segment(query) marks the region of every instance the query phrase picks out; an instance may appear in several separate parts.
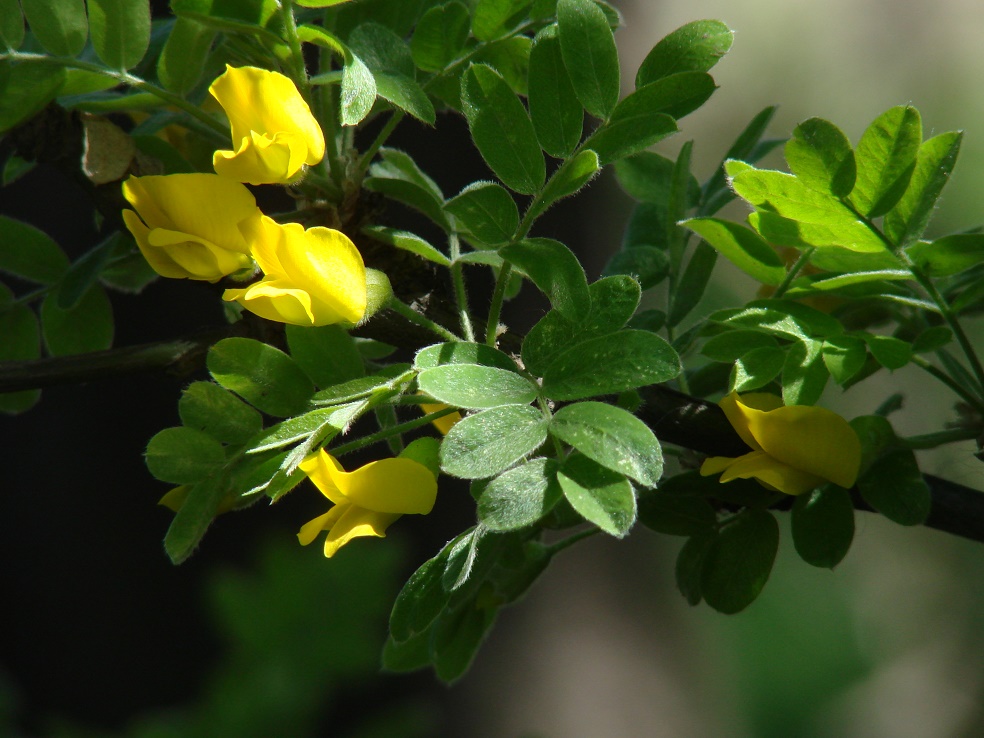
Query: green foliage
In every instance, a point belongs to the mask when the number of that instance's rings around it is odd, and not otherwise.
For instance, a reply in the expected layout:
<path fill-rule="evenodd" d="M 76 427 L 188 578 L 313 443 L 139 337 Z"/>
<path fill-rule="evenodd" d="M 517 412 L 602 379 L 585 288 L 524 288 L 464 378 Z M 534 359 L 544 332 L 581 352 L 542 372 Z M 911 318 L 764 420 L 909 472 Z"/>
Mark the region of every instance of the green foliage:
<path fill-rule="evenodd" d="M 710 174 L 696 172 L 693 141 L 682 143 L 674 159 L 651 149 L 706 103 L 718 86 L 709 72 L 732 45 L 732 30 L 715 19 L 687 23 L 656 43 L 634 75 L 635 88 L 620 100 L 620 64 L 613 31 L 620 21 L 612 6 L 592 0 L 400 1 L 172 0 L 173 19 L 151 21 L 147 3 L 136 0 L 0 0 L 0 133 L 28 121 L 52 101 L 76 114 L 136 113 L 130 171 L 211 172 L 213 151 L 229 146 L 229 126 L 203 106 L 206 85 L 228 63 L 280 71 L 308 104 L 326 139 L 325 159 L 302 168 L 286 185 L 291 211 L 266 213 L 280 222 L 334 227 L 351 236 L 369 264 L 367 317 L 358 324 L 275 327 L 254 315 L 209 348 L 205 364 L 214 381 L 192 381 L 177 404 L 182 426 L 160 431 L 147 444 L 146 463 L 153 477 L 179 487 L 166 501 L 177 510 L 164 542 L 175 564 L 190 557 L 217 514 L 286 495 L 306 476 L 298 465 L 322 448 L 336 456 L 382 444 L 434 472 L 471 481 L 476 523 L 416 570 L 394 602 L 382 664 L 394 672 L 429 667 L 447 683 L 464 674 L 502 608 L 520 598 L 558 551 L 597 531 L 624 538 L 638 519 L 653 532 L 686 537 L 675 567 L 678 586 L 687 601 L 731 614 L 751 605 L 766 584 L 777 552 L 783 492 L 743 477 L 721 485 L 718 475 L 701 476 L 692 450 L 657 438 L 648 388 L 691 395 L 681 425 L 706 423 L 720 442 L 724 419 L 700 403 L 730 392 L 765 391 L 799 407 L 818 404 L 835 385 L 846 390 L 882 370 L 921 369 L 950 387 L 962 404 L 959 427 L 911 439 L 898 438 L 884 416 L 854 419 L 864 455 L 855 486 L 866 504 L 903 526 L 925 522 L 932 502 L 913 450 L 980 435 L 984 400 L 984 369 L 959 319 L 984 306 L 984 237 L 977 231 L 927 236 L 930 218 L 953 169 L 963 136 L 949 131 L 924 141 L 920 114 L 908 105 L 880 114 L 854 146 L 836 124 L 818 117 L 798 124 L 783 149 L 789 172 L 759 168 L 756 163 L 783 141 L 765 138 L 775 107 L 754 115 Z M 0 288 L 0 363 L 87 353 L 111 347 L 114 322 L 106 289 L 137 293 L 156 276 L 130 238 L 114 234 L 72 262 L 48 234 L 12 218 L 0 216 L 0 270 L 13 286 Z M 578 193 L 608 165 L 635 207 L 601 279 L 589 284 L 583 254 L 548 236 L 539 219 L 555 202 Z M 806 564 L 832 569 L 845 557 L 854 535 L 854 493 L 828 483 L 795 498 L 790 515 L 793 545 Z M 387 146 L 392 130 L 408 116 L 442 134 L 444 117 L 461 113 L 478 153 L 498 183 L 477 172 L 450 198 L 415 154 Z M 702 308 L 720 255 L 762 287 L 755 299 Z M 506 310 L 529 281 L 550 306 L 524 336 Z M 0 411 L 19 413 L 38 401 L 39 391 L 0 393 Z M 20 149 L 2 173 L 6 185 L 33 165 Z M 735 197 L 752 209 L 743 223 L 716 214 Z M 492 272 L 492 300 L 474 300 L 474 274 Z M 221 286 L 252 280 L 247 267 Z M 392 201 L 425 216 L 405 220 Z M 244 634 L 256 639 L 258 624 L 239 622 Z M 664 449 L 681 460 L 664 469 Z"/>

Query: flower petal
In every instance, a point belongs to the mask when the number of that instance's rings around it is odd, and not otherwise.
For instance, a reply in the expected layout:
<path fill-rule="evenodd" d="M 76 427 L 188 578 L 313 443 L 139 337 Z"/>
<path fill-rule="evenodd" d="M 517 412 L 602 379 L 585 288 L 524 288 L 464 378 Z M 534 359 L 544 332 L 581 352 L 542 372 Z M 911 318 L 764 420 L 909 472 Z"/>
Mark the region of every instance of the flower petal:
<path fill-rule="evenodd" d="M 329 532 L 324 545 L 324 555 L 330 558 L 343 546 L 354 538 L 367 536 L 384 537 L 386 529 L 399 518 L 400 514 L 374 512 L 355 506 L 350 506 L 334 524 Z"/>
<path fill-rule="evenodd" d="M 332 474 L 340 471 L 344 471 L 339 462 L 323 449 L 302 459 L 298 467 L 308 477 L 322 493 L 326 497 L 336 505 L 348 502 L 347 498 L 342 493 L 335 484 Z"/>
<path fill-rule="evenodd" d="M 808 473 L 783 463 L 761 451 L 753 451 L 734 460 L 721 475 L 721 484 L 740 478 L 744 479 L 753 478 L 768 487 L 790 495 L 798 495 L 817 487 L 827 481 L 822 477 Z"/>
<path fill-rule="evenodd" d="M 338 470 L 328 471 L 336 488 L 355 505 L 379 513 L 407 513 L 426 514 L 431 511 L 436 500 L 437 484 L 435 477 L 427 468 L 418 462 L 404 458 L 390 458 L 372 462 L 350 473 Z"/>
<path fill-rule="evenodd" d="M 301 545 L 309 545 L 323 531 L 330 530 L 341 516 L 350 505 L 335 505 L 326 513 L 314 519 L 303 525 L 297 535 L 298 540 Z"/>
<path fill-rule="evenodd" d="M 303 164 L 314 165 L 324 157 L 325 141 L 320 127 L 292 81 L 279 73 L 253 67 L 232 67 L 227 65 L 226 71 L 211 84 L 209 91 L 225 111 L 230 123 L 232 138 L 237 150 L 216 152 L 213 163 L 218 173 L 254 184 L 287 182 L 295 176 Z"/>
<path fill-rule="evenodd" d="M 846 420 L 837 414 L 824 408 L 809 406 L 785 406 L 766 412 L 746 410 L 749 431 L 756 439 L 764 451 L 779 461 L 806 473 L 832 481 L 842 487 L 849 488 L 855 483 L 859 471 L 861 458 L 861 445 L 856 433 Z"/>

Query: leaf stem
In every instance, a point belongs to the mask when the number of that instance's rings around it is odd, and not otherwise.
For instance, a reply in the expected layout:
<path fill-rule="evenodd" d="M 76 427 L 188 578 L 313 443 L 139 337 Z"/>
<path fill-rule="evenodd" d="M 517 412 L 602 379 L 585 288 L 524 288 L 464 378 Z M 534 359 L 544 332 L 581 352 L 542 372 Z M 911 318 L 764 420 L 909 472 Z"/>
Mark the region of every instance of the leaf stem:
<path fill-rule="evenodd" d="M 504 261 L 497 276 L 486 326 L 485 343 L 490 346 L 495 347 L 498 334 L 498 327 L 505 296 L 505 292 L 512 272 L 512 266 L 508 261 Z"/>
<path fill-rule="evenodd" d="M 377 152 L 383 145 L 396 127 L 402 120 L 405 114 L 402 110 L 396 110 L 392 114 L 378 134 L 359 160 L 356 171 L 356 177 L 360 179 L 368 168 Z"/>
<path fill-rule="evenodd" d="M 387 306 L 402 316 L 414 323 L 429 330 L 445 340 L 455 342 L 462 342 L 461 338 L 443 326 L 428 318 L 394 297 L 390 301 Z"/>
<path fill-rule="evenodd" d="M 801 270 L 805 267 L 816 247 L 810 247 L 804 251 L 790 268 L 782 281 L 776 288 L 772 296 L 774 298 L 779 298 L 783 296 Z"/>
<path fill-rule="evenodd" d="M 984 416 L 984 401 L 969 391 L 945 372 L 918 354 L 914 354 L 911 359 L 911 362 L 933 376 L 947 386 Z"/>
<path fill-rule="evenodd" d="M 593 527 L 579 532 L 569 536 L 546 547 L 548 553 L 551 557 L 558 553 L 583 540 L 599 533 L 601 529 L 597 527 Z"/>
<path fill-rule="evenodd" d="M 914 450 L 937 448 L 942 445 L 969 440 L 975 440 L 981 436 L 981 428 L 954 428 L 947 430 L 921 435 L 907 437 L 901 439 L 906 448 Z"/>
<path fill-rule="evenodd" d="M 426 425 L 445 416 L 458 411 L 458 409 L 449 407 L 385 429 L 331 449 L 331 455 L 336 456 L 341 456 L 386 440 L 390 438 Z"/>
<path fill-rule="evenodd" d="M 457 232 L 452 232 L 448 238 L 450 259 L 452 263 L 450 268 L 455 296 L 456 305 L 462 330 L 466 341 L 475 342 L 475 335 L 469 311 L 466 287 L 463 272 L 463 265 L 458 261 L 461 251 L 459 238 Z"/>
<path fill-rule="evenodd" d="M 16 61 L 29 61 L 45 63 L 92 72 L 115 79 L 122 84 L 153 95 L 185 112 L 212 130 L 222 134 L 227 141 L 229 134 L 228 127 L 184 99 L 125 71 L 118 71 L 80 60 L 74 58 L 13 51 L 0 55 L 0 60 L 9 59 Z"/>

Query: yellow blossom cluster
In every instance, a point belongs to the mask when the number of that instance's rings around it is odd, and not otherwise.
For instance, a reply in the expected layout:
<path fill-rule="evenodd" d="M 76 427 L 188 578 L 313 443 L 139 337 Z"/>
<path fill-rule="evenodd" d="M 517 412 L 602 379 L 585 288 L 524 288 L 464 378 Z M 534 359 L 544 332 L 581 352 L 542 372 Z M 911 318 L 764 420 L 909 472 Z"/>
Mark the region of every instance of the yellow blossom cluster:
<path fill-rule="evenodd" d="M 213 153 L 214 174 L 200 173 L 131 177 L 123 184 L 123 194 L 134 210 L 123 210 L 123 220 L 151 267 L 161 276 L 215 282 L 234 273 L 251 273 L 257 266 L 263 277 L 242 288 L 226 289 L 222 297 L 266 319 L 301 326 L 320 326 L 337 323 L 356 324 L 365 317 L 368 302 L 366 266 L 355 244 L 340 231 L 324 227 L 305 228 L 297 223 L 280 224 L 262 213 L 246 184 L 289 184 L 303 177 L 303 167 L 319 164 L 326 152 L 323 132 L 293 82 L 280 74 L 254 67 L 228 68 L 208 89 L 229 118 L 233 147 Z M 329 531 L 323 552 L 329 557 L 355 536 L 383 536 L 387 527 L 404 513 L 428 514 L 435 503 L 437 487 L 435 473 L 411 457 L 377 460 L 349 473 L 323 449 L 306 458 L 299 466 L 334 506 L 302 527 L 298 539 L 306 546 L 322 531 Z M 170 491 L 159 502 L 177 513 L 191 490 L 183 485 Z M 235 500 L 224 500 L 219 512 L 234 509 Z"/>
<path fill-rule="evenodd" d="M 128 178 L 122 191 L 134 210 L 124 210 L 123 219 L 149 264 L 162 276 L 216 282 L 223 277 L 258 266 L 264 276 L 243 289 L 227 289 L 222 297 L 264 318 L 302 326 L 319 326 L 337 323 L 358 323 L 365 315 L 367 305 L 366 268 L 355 244 L 341 231 L 323 227 L 304 228 L 297 223 L 280 224 L 263 214 L 246 184 L 287 184 L 303 176 L 303 167 L 318 164 L 326 153 L 323 132 L 293 82 L 279 73 L 252 67 L 228 68 L 208 89 L 224 110 L 231 128 L 233 149 L 216 151 L 212 159 L 216 174 L 196 173 Z"/>

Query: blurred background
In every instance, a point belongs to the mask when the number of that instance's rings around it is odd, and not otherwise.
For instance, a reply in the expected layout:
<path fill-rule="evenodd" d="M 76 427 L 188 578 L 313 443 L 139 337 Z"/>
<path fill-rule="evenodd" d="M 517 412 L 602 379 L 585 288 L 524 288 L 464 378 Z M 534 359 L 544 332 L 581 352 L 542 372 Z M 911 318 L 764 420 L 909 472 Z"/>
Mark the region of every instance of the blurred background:
<path fill-rule="evenodd" d="M 0 736 L 108 737 L 435 736 L 578 738 L 647 736 L 753 738 L 970 738 L 984 734 L 984 547 L 925 529 L 903 529 L 872 515 L 858 514 L 858 535 L 845 561 L 832 572 L 814 569 L 798 560 L 785 529 L 776 568 L 760 600 L 735 617 L 687 606 L 672 584 L 678 540 L 639 529 L 623 542 L 593 538 L 560 556 L 520 606 L 504 612 L 465 680 L 447 689 L 429 675 L 379 675 L 377 666 L 389 604 L 408 574 L 471 521 L 472 512 L 463 489 L 443 489 L 435 515 L 395 525 L 386 541 L 356 542 L 327 563 L 316 546 L 301 549 L 293 536 L 300 524 L 322 511 L 319 494 L 300 489 L 273 508 L 259 506 L 217 522 L 190 563 L 171 567 L 160 544 L 171 514 L 154 503 L 166 489 L 147 474 L 140 456 L 149 437 L 177 421 L 176 399 L 188 379 L 150 376 L 46 390 L 40 405 L 20 418 L 0 418 L 4 514 L 0 518 Z M 731 53 L 712 71 L 721 89 L 660 150 L 670 156 L 686 140 L 695 139 L 695 174 L 704 180 L 743 126 L 765 105 L 780 104 L 770 135 L 784 138 L 802 120 L 817 115 L 837 123 L 855 143 L 870 120 L 892 105 L 911 103 L 921 110 L 926 136 L 961 127 L 967 132 L 957 168 L 934 223 L 940 234 L 984 222 L 978 195 L 984 185 L 983 9 L 969 0 L 806 3 L 775 0 L 619 2 L 626 25 L 618 34 L 627 86 L 648 50 L 661 37 L 691 19 L 720 18 L 736 31 Z M 114 295 L 118 346 L 171 338 L 222 320 L 215 296 L 196 285 L 166 279 L 138 298 Z M 34 222 L 76 256 L 101 239 L 80 189 L 40 167 L 3 194 L 0 212 Z M 607 176 L 543 226 L 582 252 L 593 279 L 616 247 L 631 202 Z M 901 434 L 924 432 L 952 417 L 952 399 L 905 369 L 842 393 L 828 390 L 823 402 L 849 417 L 870 412 L 892 391 L 905 393 L 905 407 L 892 420 Z M 926 470 L 981 490 L 981 464 L 967 444 L 920 460 Z M 461 126 L 448 120 L 461 147 L 430 150 L 432 172 L 449 194 L 469 176 L 450 167 L 478 161 Z M 752 289 L 723 270 L 707 305 L 746 300 Z M 410 127 L 396 143 L 407 145 L 427 132 Z M 763 165 L 781 167 L 778 155 Z"/>

